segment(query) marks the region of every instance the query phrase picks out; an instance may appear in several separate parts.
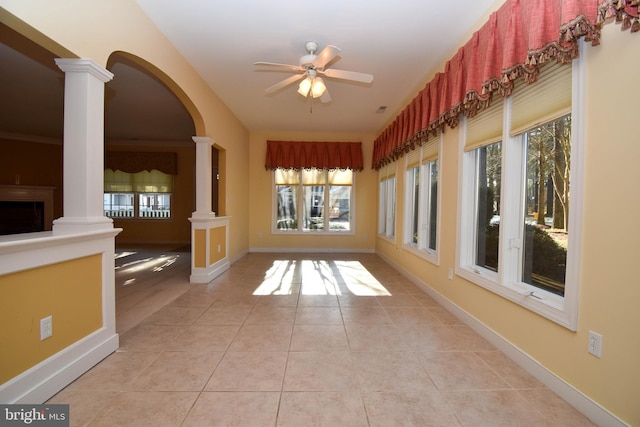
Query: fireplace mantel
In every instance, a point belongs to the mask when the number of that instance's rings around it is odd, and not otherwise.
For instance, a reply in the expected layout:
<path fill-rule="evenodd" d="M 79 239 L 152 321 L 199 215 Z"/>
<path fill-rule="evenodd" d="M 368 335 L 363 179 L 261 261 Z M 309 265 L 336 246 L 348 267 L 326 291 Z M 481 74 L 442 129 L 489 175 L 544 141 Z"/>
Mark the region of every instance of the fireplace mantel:
<path fill-rule="evenodd" d="M 0 185 L 0 201 L 36 202 L 44 202 L 44 230 L 48 231 L 52 229 L 53 215 L 53 192 L 56 187 L 18 185 Z"/>

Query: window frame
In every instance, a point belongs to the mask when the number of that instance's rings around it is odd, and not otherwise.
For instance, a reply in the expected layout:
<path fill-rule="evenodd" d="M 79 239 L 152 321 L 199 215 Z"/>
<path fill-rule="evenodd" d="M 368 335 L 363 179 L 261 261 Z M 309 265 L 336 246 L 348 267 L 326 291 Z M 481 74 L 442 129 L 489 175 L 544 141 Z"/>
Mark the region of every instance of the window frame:
<path fill-rule="evenodd" d="M 103 191 L 103 195 L 118 195 L 131 196 L 133 200 L 132 206 L 132 210 L 111 211 L 114 212 L 120 212 L 124 214 L 120 215 L 107 215 L 107 211 L 104 204 L 104 196 L 103 199 L 103 213 L 105 217 L 120 220 L 170 220 L 173 216 L 173 208 L 172 208 L 174 196 L 173 187 L 174 176 L 160 171 L 156 171 L 169 177 L 171 182 L 169 186 L 171 190 L 166 192 L 158 191 L 135 191 L 135 188 L 128 188 L 129 191 Z M 142 215 L 143 210 L 141 209 L 140 198 L 147 195 L 152 196 L 160 195 L 169 197 L 169 207 L 168 211 L 164 210 L 152 211 L 149 212 L 160 212 L 168 214 L 158 214 Z M 120 172 L 127 174 L 132 177 L 137 173 Z M 126 214 L 131 211 L 131 215 Z"/>
<path fill-rule="evenodd" d="M 397 189 L 397 175 L 398 161 L 394 161 L 392 166 L 388 165 L 384 167 L 386 170 L 387 175 L 383 177 L 379 174 L 379 191 L 378 198 L 379 202 L 378 211 L 378 236 L 393 242 L 395 242 L 396 234 L 396 211 Z"/>
<path fill-rule="evenodd" d="M 442 139 L 442 135 L 439 131 L 437 138 L 437 158 L 425 161 L 421 159 L 417 165 L 409 169 L 409 158 L 405 155 L 405 185 L 403 236 L 403 249 L 416 255 L 434 264 L 439 265 L 441 202 L 441 177 L 442 171 L 440 158 Z M 431 198 L 432 178 L 431 169 L 436 163 L 438 189 L 436 197 L 435 227 L 436 231 L 435 250 L 429 247 L 431 220 Z M 418 243 L 413 243 L 413 224 L 415 212 L 414 171 L 417 167 L 419 171 L 418 208 Z"/>
<path fill-rule="evenodd" d="M 271 233 L 282 235 L 355 235 L 355 223 L 356 171 L 350 169 L 352 174 L 352 178 L 351 185 L 337 184 L 332 184 L 329 179 L 328 175 L 330 170 L 313 168 L 322 171 L 324 175 L 324 184 L 303 184 L 302 169 L 295 170 L 298 175 L 297 184 L 282 184 L 297 188 L 295 194 L 296 198 L 295 202 L 297 229 L 277 228 L 277 222 L 278 214 L 276 182 L 275 175 L 277 170 L 273 170 L 271 174 L 271 190 L 272 194 L 271 198 L 272 202 L 271 211 Z M 332 229 L 329 227 L 330 221 L 330 186 L 346 186 L 350 187 L 349 208 L 349 230 Z M 315 186 L 323 186 L 323 228 L 315 230 L 303 228 L 303 213 L 304 191 L 305 187 L 312 187 Z"/>
<path fill-rule="evenodd" d="M 475 209 L 475 200 L 473 180 L 477 150 L 465 152 L 467 119 L 463 117 L 459 143 L 459 167 L 456 257 L 456 274 L 554 322 L 574 332 L 577 328 L 582 246 L 581 238 L 582 222 L 582 208 L 584 197 L 584 144 L 585 110 L 584 106 L 585 70 L 584 57 L 581 53 L 572 63 L 571 128 L 571 169 L 570 173 L 571 191 L 569 222 L 573 231 L 569 232 L 564 296 L 560 296 L 523 282 L 519 277 L 523 246 L 522 237 L 524 210 L 522 195 L 524 191 L 524 175 L 526 171 L 526 153 L 524 141 L 524 132 L 511 138 L 510 134 L 511 118 L 511 98 L 506 98 L 503 107 L 503 123 L 500 222 L 498 259 L 499 259 L 498 273 L 476 266 L 473 258 L 474 228 L 473 213 Z"/>

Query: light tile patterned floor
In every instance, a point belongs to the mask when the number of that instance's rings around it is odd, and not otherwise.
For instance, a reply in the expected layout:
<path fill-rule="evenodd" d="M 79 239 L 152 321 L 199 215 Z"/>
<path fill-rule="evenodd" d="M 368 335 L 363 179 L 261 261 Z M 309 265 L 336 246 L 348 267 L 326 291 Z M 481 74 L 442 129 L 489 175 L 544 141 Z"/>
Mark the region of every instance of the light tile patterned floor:
<path fill-rule="evenodd" d="M 51 399 L 51 403 L 70 403 L 72 426 L 294 426 L 356 426 L 590 426 L 590 422 L 375 255 L 369 254 L 249 254 L 234 264 L 229 271 L 207 285 L 188 285 L 188 253 L 177 261 L 117 283 L 121 348 Z"/>

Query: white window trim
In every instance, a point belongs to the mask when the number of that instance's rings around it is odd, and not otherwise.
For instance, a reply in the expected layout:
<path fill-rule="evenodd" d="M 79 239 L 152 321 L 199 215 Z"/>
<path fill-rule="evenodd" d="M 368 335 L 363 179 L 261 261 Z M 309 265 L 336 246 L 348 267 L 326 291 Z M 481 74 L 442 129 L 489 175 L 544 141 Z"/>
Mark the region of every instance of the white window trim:
<path fill-rule="evenodd" d="M 271 233 L 279 235 L 307 235 L 311 234 L 316 235 L 338 235 L 342 236 L 349 235 L 356 235 L 355 225 L 356 211 L 355 195 L 356 191 L 356 172 L 352 170 L 352 180 L 350 196 L 350 211 L 349 215 L 350 229 L 341 231 L 319 230 L 304 230 L 300 229 L 300 218 L 298 217 L 298 230 L 288 230 L 278 229 L 276 225 L 277 212 L 275 174 L 272 170 L 271 177 Z M 298 186 L 298 196 L 296 202 L 296 211 L 299 216 L 303 208 L 302 191 L 303 189 L 302 178 L 300 178 Z M 330 183 L 324 184 L 324 201 L 329 200 L 328 189 Z"/>
<path fill-rule="evenodd" d="M 427 244 L 427 249 L 421 249 L 412 243 L 411 229 L 409 225 L 412 221 L 411 215 L 412 213 L 409 207 L 409 201 L 413 199 L 412 189 L 407 183 L 408 171 L 406 163 L 408 159 L 405 160 L 405 183 L 404 216 L 404 224 L 403 249 L 435 265 L 440 265 L 440 240 L 441 236 L 440 227 L 441 220 L 442 176 L 442 171 L 440 154 L 442 151 L 442 134 L 438 135 L 438 184 L 437 201 L 436 224 L 436 250 L 429 249 Z M 419 214 L 422 216 L 427 209 L 428 203 L 428 197 L 426 192 L 421 188 L 419 196 Z M 425 165 L 430 164 L 420 162 L 419 168 L 420 178 L 420 183 L 425 183 L 427 179 L 427 174 Z M 428 222 L 423 222 L 419 221 L 419 227 L 428 226 Z"/>
<path fill-rule="evenodd" d="M 474 235 L 474 225 L 472 221 L 466 220 L 475 209 L 475 198 L 473 180 L 468 171 L 476 169 L 473 165 L 474 155 L 464 151 L 466 131 L 460 131 L 459 147 L 458 198 L 456 252 L 456 275 L 483 287 L 572 331 L 577 330 L 582 248 L 582 209 L 584 198 L 584 172 L 585 114 L 584 101 L 585 79 L 585 64 L 582 42 L 579 45 L 580 52 L 579 57 L 573 61 L 572 73 L 571 168 L 570 174 L 571 190 L 571 208 L 569 214 L 569 222 L 573 231 L 569 233 L 565 287 L 564 298 L 530 285 L 513 280 L 517 274 L 513 258 L 520 255 L 518 238 L 513 239 L 508 236 L 519 236 L 520 221 L 522 208 L 519 203 L 504 203 L 504 200 L 510 200 L 519 183 L 510 181 L 504 178 L 512 174 L 511 169 L 522 160 L 523 153 L 522 144 L 509 136 L 510 116 L 510 98 L 506 99 L 503 118 L 502 169 L 501 219 L 498 273 L 476 266 L 473 260 L 473 244 L 470 237 Z M 466 118 L 462 118 L 461 129 L 466 129 Z"/>
<path fill-rule="evenodd" d="M 380 184 L 385 183 L 385 195 L 384 200 L 380 200 L 379 207 L 379 226 L 382 225 L 382 216 L 383 212 L 380 210 L 384 208 L 384 231 L 382 232 L 378 231 L 378 235 L 379 237 L 392 243 L 396 243 L 396 223 L 397 211 L 396 206 L 398 197 L 397 193 L 398 179 L 398 161 L 395 162 L 396 170 L 395 175 L 377 183 L 380 190 Z M 389 196 L 390 188 L 393 188 L 393 201 Z M 389 181 L 393 181 L 393 187 L 389 187 Z M 390 217 L 389 213 L 393 213 L 392 217 Z"/>

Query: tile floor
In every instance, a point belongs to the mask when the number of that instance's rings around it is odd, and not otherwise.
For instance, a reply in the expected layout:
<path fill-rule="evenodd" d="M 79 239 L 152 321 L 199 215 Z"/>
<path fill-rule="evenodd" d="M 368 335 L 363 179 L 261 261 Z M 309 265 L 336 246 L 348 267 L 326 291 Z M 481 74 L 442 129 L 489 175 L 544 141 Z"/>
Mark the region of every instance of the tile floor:
<path fill-rule="evenodd" d="M 592 426 L 586 418 L 506 357 L 378 257 L 371 254 L 249 254 L 232 265 L 231 269 L 207 285 L 188 284 L 189 253 L 178 253 L 156 262 L 143 257 L 128 263 L 124 256 L 116 275 L 120 348 L 49 401 L 70 404 L 71 426 L 306 426 L 356 427 L 361 426 Z M 122 272 L 146 262 L 152 269 Z"/>

